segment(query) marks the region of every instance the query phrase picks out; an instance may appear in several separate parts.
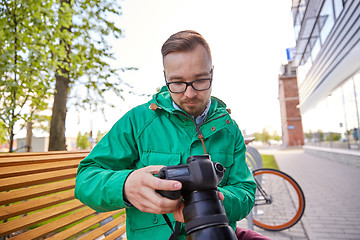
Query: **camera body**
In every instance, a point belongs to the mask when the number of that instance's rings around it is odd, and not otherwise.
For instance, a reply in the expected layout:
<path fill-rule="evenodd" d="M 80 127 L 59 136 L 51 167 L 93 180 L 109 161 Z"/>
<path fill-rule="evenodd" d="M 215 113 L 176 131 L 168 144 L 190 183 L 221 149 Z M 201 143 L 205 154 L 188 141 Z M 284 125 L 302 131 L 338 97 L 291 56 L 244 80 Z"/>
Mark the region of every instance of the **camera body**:
<path fill-rule="evenodd" d="M 198 155 L 196 156 L 190 156 L 187 160 L 187 164 L 183 165 L 169 166 L 163 168 L 159 171 L 158 178 L 170 180 L 176 180 L 182 182 L 182 189 L 177 191 L 171 191 L 157 190 L 161 195 L 170 199 L 178 199 L 181 195 L 184 200 L 184 205 L 183 213 L 185 224 L 185 229 L 188 239 L 200 240 L 204 239 L 231 240 L 237 240 L 234 232 L 228 223 L 228 219 L 221 201 L 218 196 L 217 186 L 224 176 L 225 168 L 219 163 L 212 162 L 209 155 Z"/>
<path fill-rule="evenodd" d="M 158 175 L 158 178 L 170 180 L 176 180 L 182 182 L 182 189 L 177 191 L 171 191 L 157 190 L 161 195 L 170 199 L 178 199 L 182 195 L 184 196 L 194 191 L 209 190 L 216 190 L 218 183 L 222 180 L 225 170 L 225 168 L 219 163 L 215 163 L 211 162 L 209 155 L 199 155 L 195 156 L 190 156 L 187 160 L 187 164 L 183 165 L 168 166 L 161 169 Z"/>

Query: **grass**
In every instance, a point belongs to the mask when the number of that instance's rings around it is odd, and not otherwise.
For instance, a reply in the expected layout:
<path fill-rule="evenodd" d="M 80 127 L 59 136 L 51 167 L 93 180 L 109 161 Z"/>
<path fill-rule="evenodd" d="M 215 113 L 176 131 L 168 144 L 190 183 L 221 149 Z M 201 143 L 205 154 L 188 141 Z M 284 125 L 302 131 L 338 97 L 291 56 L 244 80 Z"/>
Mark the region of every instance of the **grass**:
<path fill-rule="evenodd" d="M 279 168 L 276 161 L 275 157 L 272 155 L 261 155 L 263 160 L 263 168 L 270 168 L 279 170 Z"/>

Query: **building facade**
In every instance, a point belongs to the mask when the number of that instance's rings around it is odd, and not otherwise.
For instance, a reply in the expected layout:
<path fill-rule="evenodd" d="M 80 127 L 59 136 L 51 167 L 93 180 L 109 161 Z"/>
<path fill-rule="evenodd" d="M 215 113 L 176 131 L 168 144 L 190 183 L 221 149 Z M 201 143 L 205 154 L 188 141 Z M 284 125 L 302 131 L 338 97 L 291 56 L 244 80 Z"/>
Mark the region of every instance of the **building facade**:
<path fill-rule="evenodd" d="M 36 137 L 32 136 L 31 141 L 31 145 L 30 152 L 46 152 L 48 151 L 49 141 L 49 137 Z M 72 151 L 79 150 L 78 146 L 77 148 L 76 138 L 72 137 L 66 137 L 66 143 L 67 151 Z M 16 140 L 18 146 L 13 149 L 17 152 L 27 152 L 27 147 L 26 138 L 20 138 Z M 5 150 L 8 151 L 8 150 L 9 149 Z"/>
<path fill-rule="evenodd" d="M 282 137 L 282 141 L 284 146 L 290 147 L 297 146 L 304 146 L 304 137 L 302 124 L 302 120 L 299 108 L 298 109 L 299 103 L 298 88 L 296 74 L 292 65 L 292 62 L 290 62 L 282 67 L 282 74 L 279 75 L 279 99 L 281 115 Z"/>
<path fill-rule="evenodd" d="M 293 0 L 292 7 L 293 21 L 295 33 L 296 46 L 295 55 L 293 63 L 296 69 L 299 92 L 299 108 L 301 112 L 306 146 L 333 149 L 345 149 L 360 150 L 360 118 L 360 0 Z"/>

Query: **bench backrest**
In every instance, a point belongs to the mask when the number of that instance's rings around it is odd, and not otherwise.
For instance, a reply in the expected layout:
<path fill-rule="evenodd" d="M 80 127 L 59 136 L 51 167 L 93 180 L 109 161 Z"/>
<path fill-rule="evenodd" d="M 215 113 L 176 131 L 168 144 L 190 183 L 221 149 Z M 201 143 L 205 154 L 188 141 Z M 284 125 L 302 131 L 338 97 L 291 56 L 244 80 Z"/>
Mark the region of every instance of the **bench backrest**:
<path fill-rule="evenodd" d="M 68 152 L 63 151 L 59 152 L 31 153 L 18 153 L 0 154 L 0 237 L 12 235 L 12 239 L 37 239 L 41 237 L 45 237 L 51 239 L 66 239 L 75 236 L 82 237 L 79 239 L 94 239 L 115 228 L 119 229 L 109 235 L 104 239 L 114 239 L 122 235 L 125 231 L 125 215 L 123 210 L 119 210 L 100 214 L 84 205 L 74 197 L 74 192 L 76 172 L 80 161 L 90 152 L 86 151 Z M 115 219 L 112 221 L 106 221 L 110 218 Z M 102 222 L 110 222 L 105 224 Z"/>

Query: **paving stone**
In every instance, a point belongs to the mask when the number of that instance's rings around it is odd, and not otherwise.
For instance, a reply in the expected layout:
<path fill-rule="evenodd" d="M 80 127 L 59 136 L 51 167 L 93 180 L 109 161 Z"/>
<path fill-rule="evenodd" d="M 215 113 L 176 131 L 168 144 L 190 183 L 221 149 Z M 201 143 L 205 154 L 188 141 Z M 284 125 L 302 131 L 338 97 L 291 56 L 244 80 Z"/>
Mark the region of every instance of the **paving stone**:
<path fill-rule="evenodd" d="M 300 149 L 296 150 L 260 150 L 261 153 L 274 155 L 281 170 L 294 178 L 299 184 L 303 190 L 306 198 L 306 209 L 301 221 L 304 231 L 305 239 L 315 240 L 330 239 L 360 239 L 360 193 L 358 186 L 360 182 L 360 168 L 306 153 Z M 287 234 L 299 234 L 298 230 L 285 232 Z M 287 235 L 288 239 L 294 239 L 298 236 Z"/>

